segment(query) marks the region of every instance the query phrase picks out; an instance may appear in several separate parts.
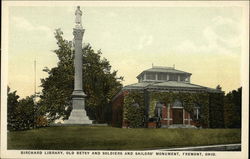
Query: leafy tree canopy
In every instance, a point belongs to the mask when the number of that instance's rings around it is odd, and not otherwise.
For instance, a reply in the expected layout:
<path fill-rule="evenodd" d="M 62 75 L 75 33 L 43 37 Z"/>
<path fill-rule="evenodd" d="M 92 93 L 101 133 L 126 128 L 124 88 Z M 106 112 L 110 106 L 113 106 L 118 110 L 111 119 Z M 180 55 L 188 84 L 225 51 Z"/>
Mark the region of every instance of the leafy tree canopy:
<path fill-rule="evenodd" d="M 242 107 L 242 87 L 241 87 L 236 90 L 234 90 L 226 94 L 224 101 L 224 114 L 225 126 L 229 128 L 240 128 L 241 126 L 241 119 L 242 113 L 241 115 Z"/>
<path fill-rule="evenodd" d="M 41 113 L 46 114 L 49 118 L 52 121 L 61 117 L 67 119 L 72 109 L 71 96 L 74 88 L 74 65 L 73 67 L 74 52 L 71 41 L 65 40 L 63 37 L 63 33 L 59 28 L 55 32 L 55 37 L 57 41 L 58 49 L 54 50 L 54 52 L 57 56 L 59 61 L 58 60 L 57 66 L 51 69 L 45 68 L 43 71 L 47 72 L 49 76 L 41 80 L 41 87 L 43 88 L 42 92 L 40 96 L 39 108 Z M 120 82 L 124 77 L 117 77 L 117 71 L 111 71 L 111 66 L 108 60 L 101 57 L 102 53 L 99 49 L 96 53 L 89 43 L 82 49 L 83 63 L 83 89 L 86 95 L 87 93 L 86 104 L 86 109 L 88 114 L 91 118 L 100 122 L 104 122 L 108 120 L 111 116 L 110 111 L 111 111 L 110 104 L 111 99 L 116 92 L 123 86 Z"/>
<path fill-rule="evenodd" d="M 33 100 L 34 98 L 34 96 L 29 96 L 25 98 L 19 100 L 19 96 L 16 93 L 16 91 L 11 92 L 9 87 L 8 86 L 7 99 L 7 112 L 8 130 L 12 131 L 13 130 L 23 130 L 30 129 L 34 127 L 34 122 L 36 117 L 35 114 L 35 105 Z"/>

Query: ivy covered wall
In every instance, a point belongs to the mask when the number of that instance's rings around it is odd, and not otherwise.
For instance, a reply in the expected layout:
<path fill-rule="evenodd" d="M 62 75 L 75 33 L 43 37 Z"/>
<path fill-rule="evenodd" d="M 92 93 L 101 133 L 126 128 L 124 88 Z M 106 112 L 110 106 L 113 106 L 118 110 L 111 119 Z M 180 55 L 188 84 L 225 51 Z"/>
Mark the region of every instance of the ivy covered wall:
<path fill-rule="evenodd" d="M 169 103 L 173 103 L 176 101 L 174 100 L 179 100 L 182 104 L 185 110 L 190 113 L 191 117 L 192 116 L 194 112 L 194 108 L 198 106 L 199 108 L 200 106 L 200 119 L 197 121 L 203 125 L 203 127 L 208 127 L 209 125 L 209 94 L 207 93 L 192 93 L 176 92 L 178 93 L 170 92 L 151 92 L 150 95 L 150 110 L 149 114 L 152 115 L 154 112 L 155 107 L 155 103 L 158 101 L 160 101 L 167 104 Z"/>
<path fill-rule="evenodd" d="M 203 92 L 199 93 L 177 92 L 149 92 L 147 101 L 144 94 L 146 92 L 134 91 L 130 91 L 124 98 L 123 120 L 127 122 L 129 126 L 134 128 L 137 127 L 144 127 L 145 121 L 148 115 L 149 118 L 154 117 L 154 112 L 156 104 L 158 101 L 162 102 L 166 104 L 170 103 L 171 105 L 176 101 L 174 100 L 179 100 L 182 104 L 185 110 L 190 113 L 191 117 L 194 113 L 195 107 L 199 107 L 200 117 L 196 122 L 200 123 L 204 128 L 208 127 L 215 128 L 222 127 L 224 126 L 223 115 L 223 93 L 209 93 Z M 149 103 L 146 102 L 149 100 Z"/>
<path fill-rule="evenodd" d="M 132 91 L 125 95 L 124 100 L 123 121 L 124 120 L 128 123 L 129 127 L 135 128 L 139 127 L 143 127 L 145 116 L 145 105 L 144 96 L 143 92 L 136 91 Z"/>

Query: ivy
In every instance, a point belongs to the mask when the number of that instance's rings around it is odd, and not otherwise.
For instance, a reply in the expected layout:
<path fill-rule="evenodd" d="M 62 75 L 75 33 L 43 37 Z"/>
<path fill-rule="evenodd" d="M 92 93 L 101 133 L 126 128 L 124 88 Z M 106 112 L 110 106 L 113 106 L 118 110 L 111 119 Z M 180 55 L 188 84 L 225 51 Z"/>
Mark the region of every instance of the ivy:
<path fill-rule="evenodd" d="M 202 93 L 176 92 L 150 92 L 149 96 L 150 100 L 149 105 L 149 113 L 148 111 L 149 118 L 154 117 L 154 112 L 156 104 L 159 101 L 167 104 L 176 102 L 174 100 L 179 100 L 182 104 L 185 110 L 190 113 L 191 116 L 194 116 L 194 111 L 196 107 L 199 107 L 200 117 L 197 121 L 194 117 L 194 119 L 204 127 L 210 127 L 210 122 L 214 125 L 211 127 L 220 127 L 224 124 L 216 124 L 217 120 L 209 119 L 214 117 L 220 111 L 210 111 L 211 101 L 214 108 L 217 105 L 221 108 L 216 110 L 223 111 L 223 104 L 217 104 L 220 100 L 220 97 L 223 97 L 223 94 L 212 93 L 200 92 Z M 127 121 L 130 127 L 143 127 L 144 113 L 146 106 L 144 99 L 143 93 L 138 91 L 132 91 L 124 97 L 124 106 L 123 119 Z M 216 102 L 213 101 L 218 101 Z"/>
<path fill-rule="evenodd" d="M 145 105 L 143 95 L 143 93 L 140 93 L 136 91 L 135 92 L 131 92 L 127 95 L 125 96 L 124 101 L 124 110 L 123 119 L 127 121 L 129 123 L 129 127 L 135 128 L 143 126 L 144 114 Z"/>
<path fill-rule="evenodd" d="M 155 117 L 154 116 L 154 114 L 155 106 L 157 102 L 156 100 L 150 100 L 150 106 L 149 104 L 150 109 L 149 107 L 149 112 L 148 115 L 149 113 L 149 118 Z"/>
<path fill-rule="evenodd" d="M 200 107 L 200 111 L 201 117 L 197 122 L 200 122 L 204 127 L 208 127 L 209 123 L 209 94 L 207 93 L 187 93 L 179 92 L 181 93 L 169 92 L 151 92 L 150 97 L 151 102 L 150 103 L 150 111 L 149 113 L 151 116 L 154 111 L 156 103 L 156 101 L 160 101 L 166 103 L 174 103 L 176 99 L 180 100 L 185 110 L 190 113 L 191 117 L 192 115 L 193 117 L 194 109 L 196 106 Z"/>

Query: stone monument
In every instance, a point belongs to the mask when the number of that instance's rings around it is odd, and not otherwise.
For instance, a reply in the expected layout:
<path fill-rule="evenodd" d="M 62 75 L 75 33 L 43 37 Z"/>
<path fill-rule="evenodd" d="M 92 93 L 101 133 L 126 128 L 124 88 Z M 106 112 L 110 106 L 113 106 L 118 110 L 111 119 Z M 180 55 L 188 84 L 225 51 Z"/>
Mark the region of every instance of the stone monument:
<path fill-rule="evenodd" d="M 75 12 L 75 21 L 76 25 L 73 29 L 74 41 L 75 52 L 74 65 L 74 90 L 72 94 L 72 100 L 73 108 L 69 117 L 69 119 L 64 121 L 65 124 L 92 124 L 92 122 L 87 115 L 85 109 L 85 99 L 86 95 L 83 91 L 82 82 L 82 43 L 83 35 L 85 30 L 82 27 L 82 20 L 81 22 L 82 11 L 80 10 L 80 6 L 77 6 L 77 10 Z"/>

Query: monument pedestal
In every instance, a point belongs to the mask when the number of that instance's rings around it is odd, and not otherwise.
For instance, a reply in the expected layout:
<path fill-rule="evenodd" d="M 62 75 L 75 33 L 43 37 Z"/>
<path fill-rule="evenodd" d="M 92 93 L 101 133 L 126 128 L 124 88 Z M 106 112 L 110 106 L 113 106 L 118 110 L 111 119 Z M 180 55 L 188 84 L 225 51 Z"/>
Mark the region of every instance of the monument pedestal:
<path fill-rule="evenodd" d="M 74 91 L 72 95 L 73 108 L 69 117 L 69 119 L 64 121 L 65 124 L 75 124 L 79 125 L 83 124 L 92 124 L 92 120 L 90 120 L 86 113 L 85 108 L 85 98 L 86 96 L 83 91 Z"/>

